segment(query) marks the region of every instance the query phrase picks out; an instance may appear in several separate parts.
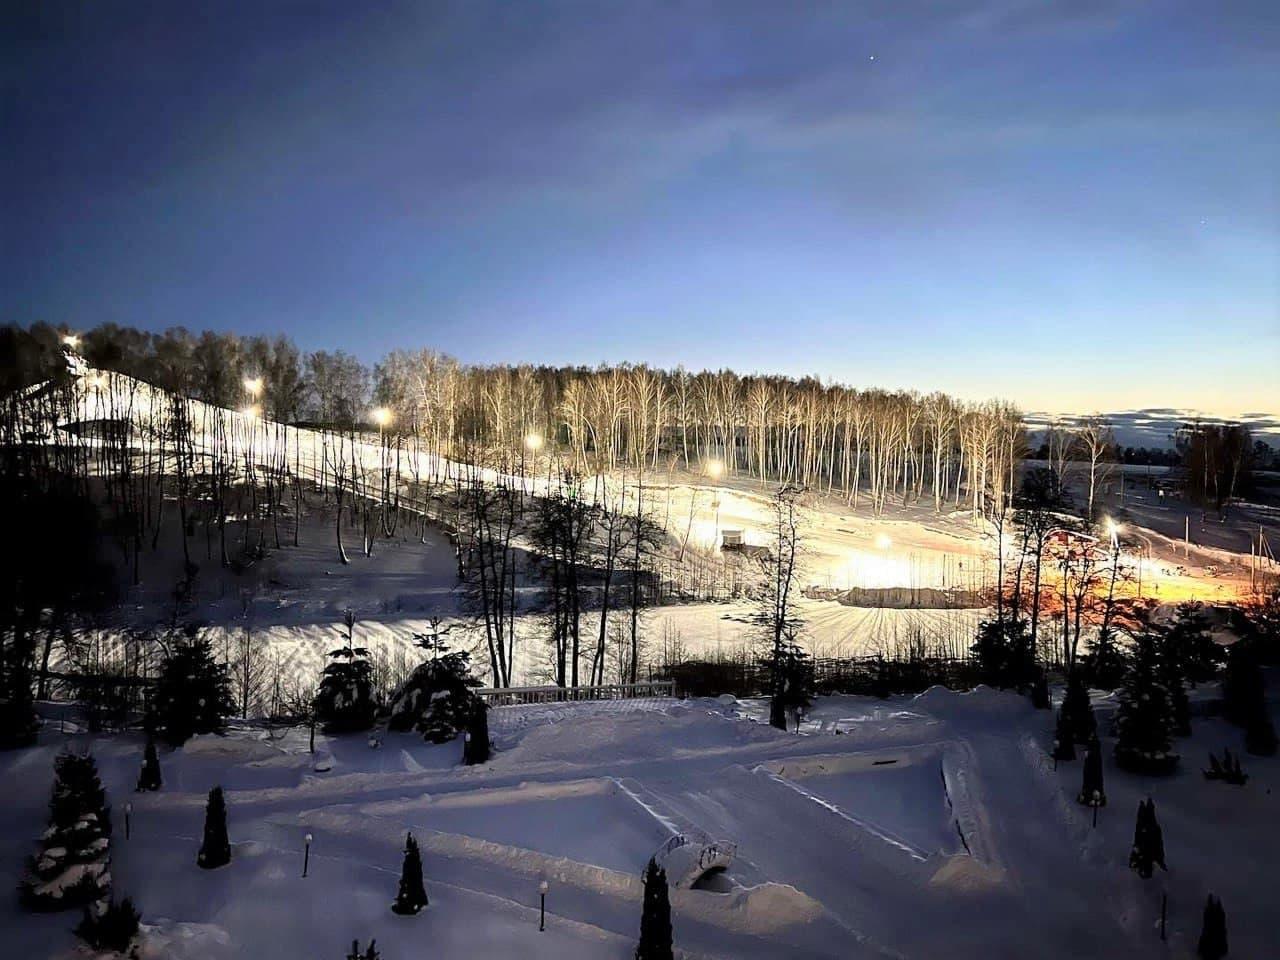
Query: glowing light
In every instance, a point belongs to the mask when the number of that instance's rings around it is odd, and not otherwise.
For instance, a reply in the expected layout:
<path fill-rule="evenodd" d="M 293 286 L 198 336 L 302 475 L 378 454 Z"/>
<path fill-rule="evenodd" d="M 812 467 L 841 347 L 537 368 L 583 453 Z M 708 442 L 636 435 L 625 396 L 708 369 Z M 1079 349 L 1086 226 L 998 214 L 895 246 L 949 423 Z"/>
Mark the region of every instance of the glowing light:
<path fill-rule="evenodd" d="M 724 463 L 717 459 L 713 459 L 706 462 L 704 469 L 707 475 L 713 480 L 718 479 L 723 475 L 725 468 Z"/>
<path fill-rule="evenodd" d="M 64 345 L 73 350 L 77 348 L 80 342 L 80 338 L 76 335 L 68 333 L 61 338 Z"/>
<path fill-rule="evenodd" d="M 263 379 L 260 377 L 245 378 L 243 385 L 245 389 L 251 397 L 257 398 L 263 389 Z"/>
<path fill-rule="evenodd" d="M 102 390 L 106 385 L 106 379 L 101 373 L 92 375 L 88 380 L 88 384 L 91 389 L 96 390 Z"/>
<path fill-rule="evenodd" d="M 256 405 L 248 405 L 240 410 L 241 415 L 250 419 L 257 419 L 261 414 L 260 406 Z"/>
<path fill-rule="evenodd" d="M 875 543 L 876 547 L 882 550 L 888 550 L 892 545 L 892 539 L 887 535 L 882 533 L 875 536 Z"/>
<path fill-rule="evenodd" d="M 371 413 L 371 418 L 374 423 L 381 428 L 390 424 L 393 418 L 392 412 L 387 407 L 377 407 Z"/>
<path fill-rule="evenodd" d="M 525 435 L 524 440 L 524 444 L 530 451 L 536 453 L 542 447 L 544 440 L 542 436 L 534 431 Z"/>

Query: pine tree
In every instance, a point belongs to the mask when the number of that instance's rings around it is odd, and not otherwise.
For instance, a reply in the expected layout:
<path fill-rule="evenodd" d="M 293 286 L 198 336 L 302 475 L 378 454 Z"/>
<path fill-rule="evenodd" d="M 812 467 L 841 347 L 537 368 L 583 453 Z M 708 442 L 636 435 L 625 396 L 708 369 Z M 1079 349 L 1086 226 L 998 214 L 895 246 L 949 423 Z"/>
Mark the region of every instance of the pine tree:
<path fill-rule="evenodd" d="M 111 826 L 109 809 L 93 756 L 64 753 L 55 759 L 55 780 L 50 806 L 50 825 L 41 838 L 41 853 L 30 862 L 28 872 L 21 885 L 24 902 L 35 910 L 58 910 L 90 903 L 104 903 L 110 892 L 109 841 Z"/>
<path fill-rule="evenodd" d="M 1161 679 L 1157 633 L 1151 629 L 1144 629 L 1135 634 L 1133 656 L 1120 691 L 1116 722 L 1117 742 L 1115 753 L 1117 763 L 1124 769 L 1145 774 L 1172 773 L 1178 762 L 1178 755 L 1171 750 L 1172 709 L 1167 689 Z"/>
<path fill-rule="evenodd" d="M 96 950 L 107 950 L 122 954 L 128 950 L 138 932 L 140 920 L 140 913 L 128 897 L 117 904 L 113 899 L 102 909 L 96 911 L 86 906 L 84 918 L 75 931 L 77 935 Z"/>
<path fill-rule="evenodd" d="M 200 867 L 206 869 L 214 869 L 230 863 L 231 851 L 227 829 L 227 816 L 223 792 L 219 785 L 210 790 L 207 803 L 202 845 L 198 853 L 197 862 Z"/>
<path fill-rule="evenodd" d="M 1089 741 L 1083 769 L 1082 787 L 1077 799 L 1079 803 L 1093 807 L 1101 807 L 1106 805 L 1106 798 L 1103 781 L 1103 769 L 1100 742 L 1096 736 Z"/>
<path fill-rule="evenodd" d="M 428 905 L 428 899 L 424 884 L 422 863 L 417 842 L 410 832 L 407 837 L 397 896 L 391 907 L 392 911 L 400 915 L 415 915 Z"/>
<path fill-rule="evenodd" d="M 1091 685 L 1103 689 L 1112 690 L 1122 682 L 1125 672 L 1125 658 L 1116 641 L 1115 632 L 1109 626 L 1099 629 L 1096 635 L 1089 643 L 1089 651 L 1085 658 L 1085 663 Z"/>
<path fill-rule="evenodd" d="M 783 731 L 788 728 L 788 716 L 798 716 L 811 704 L 810 693 L 813 683 L 813 667 L 810 656 L 797 641 L 794 631 L 788 629 L 783 638 L 772 652 L 769 662 L 773 691 L 770 702 L 770 725 Z"/>
<path fill-rule="evenodd" d="M 1057 714 L 1057 719 L 1054 738 L 1053 757 L 1058 762 L 1074 761 L 1076 757 L 1074 739 L 1065 710 L 1060 709 Z"/>
<path fill-rule="evenodd" d="M 351 952 L 347 955 L 346 960 L 380 960 L 380 955 L 375 946 L 377 940 L 371 940 L 368 947 L 363 954 L 361 953 L 358 940 L 353 940 L 351 950 Z"/>
<path fill-rule="evenodd" d="M 234 714 L 235 708 L 227 666 L 216 662 L 209 640 L 190 629 L 164 661 L 154 692 L 151 704 L 153 715 L 149 722 L 172 746 L 180 746 L 193 735 L 221 732 L 226 718 Z"/>
<path fill-rule="evenodd" d="M 1204 960 L 1219 960 L 1228 954 L 1228 946 L 1225 911 L 1219 899 L 1210 894 L 1205 905 L 1202 930 L 1197 947 L 1197 956 Z"/>
<path fill-rule="evenodd" d="M 1145 879 L 1152 877 L 1154 865 L 1158 865 L 1166 870 L 1162 832 L 1155 813 L 1154 802 L 1149 798 L 1144 802 L 1140 801 L 1138 808 L 1134 840 L 1129 862 L 1130 867 Z"/>
<path fill-rule="evenodd" d="M 464 764 L 469 765 L 481 764 L 488 761 L 490 754 L 490 743 L 487 718 L 488 707 L 480 698 L 475 698 L 464 743 Z"/>
<path fill-rule="evenodd" d="M 1224 714 L 1228 720 L 1246 730 L 1246 750 L 1253 755 L 1271 756 L 1277 751 L 1277 737 L 1266 706 L 1264 678 L 1261 669 L 1255 639 L 1238 640 L 1232 647 L 1228 657 L 1227 669 L 1223 680 Z"/>
<path fill-rule="evenodd" d="M 144 760 L 136 788 L 137 792 L 158 791 L 162 785 L 161 771 L 154 739 L 148 734 L 144 754 Z"/>
<path fill-rule="evenodd" d="M 1031 695 L 1032 706 L 1036 709 L 1051 709 L 1051 701 L 1047 678 L 1043 671 L 1039 671 L 1032 688 Z"/>
<path fill-rule="evenodd" d="M 656 860 L 650 859 L 644 875 L 644 887 L 640 937 L 634 960 L 673 960 L 672 934 L 668 886 L 665 871 L 657 865 Z"/>
<path fill-rule="evenodd" d="M 388 728 L 397 731 L 417 730 L 426 740 L 436 743 L 449 742 L 469 725 L 473 708 L 473 689 L 482 685 L 472 674 L 469 654 L 464 651 L 449 651 L 441 638 L 444 631 L 437 629 L 434 633 L 416 636 L 419 645 L 432 654 L 431 658 L 417 667 L 396 692 L 391 702 Z"/>
<path fill-rule="evenodd" d="M 1168 628 L 1167 640 L 1180 666 L 1184 680 L 1193 684 L 1205 682 L 1212 678 L 1223 659 L 1223 652 L 1208 631 L 1200 602 L 1188 602 L 1178 605 L 1173 621 Z"/>
<path fill-rule="evenodd" d="M 1087 744 L 1096 734 L 1097 725 L 1088 693 L 1080 669 L 1075 669 L 1070 672 L 1061 710 L 1066 717 L 1066 722 L 1074 743 Z"/>
<path fill-rule="evenodd" d="M 346 643 L 328 654 L 330 662 L 324 669 L 315 702 L 316 716 L 327 732 L 337 733 L 367 730 L 374 724 L 376 705 L 373 694 L 372 669 L 368 649 L 353 644 L 354 615 L 348 610 L 344 616 L 346 631 Z"/>

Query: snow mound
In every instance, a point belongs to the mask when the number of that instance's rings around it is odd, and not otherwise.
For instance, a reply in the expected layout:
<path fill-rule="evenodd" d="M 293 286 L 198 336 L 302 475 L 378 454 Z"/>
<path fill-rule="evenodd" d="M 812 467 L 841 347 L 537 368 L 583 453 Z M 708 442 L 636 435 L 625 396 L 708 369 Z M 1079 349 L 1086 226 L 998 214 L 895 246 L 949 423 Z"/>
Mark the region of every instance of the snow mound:
<path fill-rule="evenodd" d="M 960 893 L 984 891 L 1000 885 L 1004 879 L 1004 872 L 971 856 L 961 854 L 945 858 L 942 864 L 929 881 L 930 886 Z"/>
<path fill-rule="evenodd" d="M 285 753 L 274 745 L 258 740 L 214 734 L 193 736 L 183 747 L 183 752 L 186 756 L 220 761 L 227 760 L 245 763 L 278 759 Z"/>
<path fill-rule="evenodd" d="M 731 748 L 742 745 L 782 738 L 789 736 L 765 725 L 726 723 L 707 724 L 703 712 L 682 710 L 575 719 L 572 723 L 555 723 L 530 729 L 516 747 L 497 758 L 505 766 L 540 761 L 560 761 L 576 763 L 683 756 L 702 751 Z"/>
<path fill-rule="evenodd" d="M 740 889 L 727 896 L 701 891 L 672 891 L 673 905 L 681 915 L 691 916 L 703 921 L 754 935 L 766 934 L 798 924 L 811 922 L 822 914 L 824 909 L 820 903 L 794 887 L 787 884 L 769 882 Z"/>
<path fill-rule="evenodd" d="M 155 924 L 142 923 L 141 928 L 140 947 L 138 953 L 139 960 L 160 960 L 164 958 L 187 957 L 202 960 L 228 960 L 239 955 L 228 932 L 220 926 L 205 923 L 177 922 L 160 918 Z"/>
<path fill-rule="evenodd" d="M 938 713 L 945 713 L 960 708 L 969 713 L 976 711 L 992 714 L 1014 714 L 1031 710 L 1028 699 L 1015 693 L 980 685 L 969 691 L 956 691 L 935 684 L 912 699 L 914 705 Z"/>

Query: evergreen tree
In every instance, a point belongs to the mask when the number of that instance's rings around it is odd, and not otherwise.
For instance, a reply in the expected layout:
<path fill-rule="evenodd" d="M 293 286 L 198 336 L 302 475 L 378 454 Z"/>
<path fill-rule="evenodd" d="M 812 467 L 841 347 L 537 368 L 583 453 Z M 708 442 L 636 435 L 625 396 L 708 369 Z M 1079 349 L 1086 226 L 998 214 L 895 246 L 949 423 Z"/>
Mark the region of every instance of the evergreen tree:
<path fill-rule="evenodd" d="M 1032 706 L 1036 709 L 1051 709 L 1050 693 L 1047 678 L 1043 671 L 1038 671 L 1031 693 Z"/>
<path fill-rule="evenodd" d="M 230 863 L 231 851 L 227 829 L 227 817 L 223 791 L 219 785 L 210 790 L 207 803 L 202 845 L 198 853 L 197 862 L 200 867 L 206 869 L 214 869 Z"/>
<path fill-rule="evenodd" d="M 672 934 L 668 886 L 665 871 L 657 865 L 656 860 L 650 859 L 644 875 L 644 890 L 640 937 L 635 956 L 636 960 L 673 960 Z"/>
<path fill-rule="evenodd" d="M 799 716 L 811 703 L 810 694 L 813 684 L 813 664 L 808 654 L 796 640 L 795 632 L 788 629 L 780 642 L 772 652 L 769 662 L 773 691 L 770 703 L 770 725 L 778 729 L 787 730 L 787 716 Z"/>
<path fill-rule="evenodd" d="M 74 932 L 95 950 L 107 950 L 122 954 L 128 950 L 138 932 L 140 919 L 140 914 L 128 897 L 117 904 L 113 899 L 104 908 L 96 911 L 86 906 L 84 918 Z"/>
<path fill-rule="evenodd" d="M 1087 744 L 1096 734 L 1097 727 L 1087 687 L 1084 682 L 1081 670 L 1077 668 L 1070 672 L 1061 710 L 1066 718 L 1066 723 L 1074 743 Z"/>
<path fill-rule="evenodd" d="M 193 735 L 221 732 L 226 718 L 235 713 L 227 667 L 215 660 L 210 641 L 190 627 L 164 662 L 151 701 L 153 716 L 150 722 L 172 746 L 180 746 Z"/>
<path fill-rule="evenodd" d="M 347 955 L 346 960 L 380 960 L 380 954 L 375 948 L 376 940 L 371 940 L 365 952 L 361 953 L 358 940 L 353 940 L 351 950 L 351 952 Z"/>
<path fill-rule="evenodd" d="M 1115 753 L 1117 763 L 1126 770 L 1145 774 L 1171 773 L 1178 763 L 1178 755 L 1170 750 L 1173 713 L 1167 689 L 1162 681 L 1157 632 L 1147 627 L 1135 634 L 1133 656 L 1120 691 L 1116 722 L 1117 742 Z"/>
<path fill-rule="evenodd" d="M 428 905 L 428 899 L 424 884 L 422 863 L 417 842 L 410 832 L 407 837 L 397 896 L 391 907 L 392 911 L 400 915 L 415 915 Z"/>
<path fill-rule="evenodd" d="M 1126 671 L 1125 657 L 1117 643 L 1115 632 L 1109 625 L 1099 629 L 1095 637 L 1087 643 L 1089 648 L 1084 660 L 1089 684 L 1097 688 L 1109 690 L 1115 689 L 1122 681 Z"/>
<path fill-rule="evenodd" d="M 1079 803 L 1093 807 L 1101 807 L 1106 805 L 1106 798 L 1103 781 L 1103 769 L 1100 742 L 1096 736 L 1089 741 L 1083 769 L 1082 787 L 1077 799 Z"/>
<path fill-rule="evenodd" d="M 55 759 L 55 779 L 50 806 L 50 825 L 41 838 L 41 853 L 30 861 L 27 874 L 21 885 L 24 902 L 35 910 L 59 910 L 91 903 L 104 903 L 110 892 L 109 851 L 111 821 L 104 791 L 92 756 L 63 753 Z"/>
<path fill-rule="evenodd" d="M 1251 638 L 1238 640 L 1231 648 L 1223 681 L 1224 713 L 1228 720 L 1245 729 L 1246 748 L 1251 754 L 1269 756 L 1277 751 L 1277 738 L 1266 704 L 1264 678 L 1260 667 L 1256 641 Z"/>
<path fill-rule="evenodd" d="M 1202 931 L 1197 946 L 1197 956 L 1204 960 L 1219 960 L 1228 954 L 1228 946 L 1225 911 L 1219 899 L 1209 894 L 1204 911 Z"/>
<path fill-rule="evenodd" d="M 348 610 L 343 618 L 347 632 L 345 645 L 328 653 L 331 662 L 324 668 L 315 702 L 316 716 L 327 732 L 339 733 L 367 730 L 374 724 L 376 705 L 373 695 L 372 668 L 367 649 L 353 644 L 354 615 Z"/>
<path fill-rule="evenodd" d="M 475 698 L 464 744 L 463 760 L 466 765 L 475 765 L 487 762 L 490 756 L 490 743 L 487 718 L 488 707 L 482 700 Z"/>
<path fill-rule="evenodd" d="M 1155 813 L 1154 803 L 1149 797 L 1145 802 L 1140 801 L 1137 812 L 1134 840 L 1130 856 L 1129 865 L 1144 879 L 1152 877 L 1154 865 L 1159 865 L 1162 869 L 1166 870 L 1162 832 Z"/>
<path fill-rule="evenodd" d="M 1169 626 L 1166 639 L 1180 667 L 1184 680 L 1193 684 L 1201 683 L 1212 679 L 1223 660 L 1223 649 L 1211 638 L 1203 612 L 1203 605 L 1197 602 L 1186 602 L 1177 607 L 1173 621 Z"/>
<path fill-rule="evenodd" d="M 418 666 L 395 694 L 392 700 L 388 722 L 389 729 L 397 731 L 417 730 L 428 742 L 443 743 L 451 740 L 471 724 L 475 698 L 473 689 L 482 685 L 472 674 L 469 655 L 462 651 L 448 651 L 441 638 L 444 631 L 438 630 L 415 638 L 419 645 L 433 654 L 431 659 Z"/>
<path fill-rule="evenodd" d="M 147 739 L 144 754 L 144 759 L 136 789 L 139 792 L 160 790 L 162 783 L 161 771 L 154 739 L 149 735 Z"/>
<path fill-rule="evenodd" d="M 1057 714 L 1057 719 L 1054 736 L 1053 755 L 1054 759 L 1059 762 L 1074 761 L 1076 757 L 1074 737 L 1069 725 L 1069 721 L 1064 710 L 1060 709 Z"/>

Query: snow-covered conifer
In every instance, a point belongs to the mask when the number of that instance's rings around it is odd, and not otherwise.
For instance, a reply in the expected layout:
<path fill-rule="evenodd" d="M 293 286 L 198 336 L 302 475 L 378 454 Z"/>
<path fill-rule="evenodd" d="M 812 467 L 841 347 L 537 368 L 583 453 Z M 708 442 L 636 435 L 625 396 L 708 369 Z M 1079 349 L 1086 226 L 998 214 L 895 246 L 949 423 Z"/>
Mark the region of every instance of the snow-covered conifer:
<path fill-rule="evenodd" d="M 672 960 L 673 956 L 671 918 L 668 885 L 665 871 L 657 865 L 656 860 L 650 859 L 644 875 L 644 889 L 640 936 L 635 955 L 636 960 Z"/>
<path fill-rule="evenodd" d="M 30 908 L 40 910 L 58 910 L 88 904 L 104 904 L 110 892 L 110 815 L 93 756 L 63 753 L 55 761 L 55 780 L 50 807 L 50 825 L 41 838 L 41 852 L 30 862 L 28 872 L 21 885 L 24 900 Z"/>
<path fill-rule="evenodd" d="M 401 915 L 415 915 L 429 903 L 424 884 L 422 862 L 416 838 L 410 833 L 407 837 L 397 896 L 391 907 L 392 911 Z"/>
<path fill-rule="evenodd" d="M 227 815 L 223 791 L 219 785 L 210 790 L 207 803 L 202 843 L 197 858 L 198 865 L 205 869 L 214 869 L 230 862 L 231 852 L 227 829 Z"/>
<path fill-rule="evenodd" d="M 144 753 L 144 759 L 137 784 L 136 790 L 140 792 L 159 790 L 162 784 L 161 772 L 154 739 L 148 735 Z"/>

